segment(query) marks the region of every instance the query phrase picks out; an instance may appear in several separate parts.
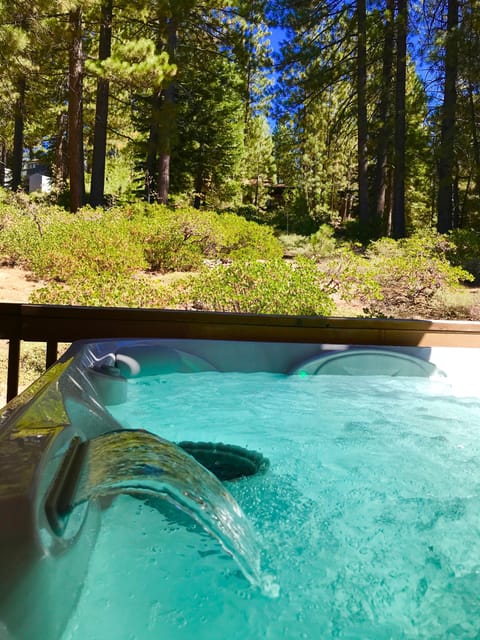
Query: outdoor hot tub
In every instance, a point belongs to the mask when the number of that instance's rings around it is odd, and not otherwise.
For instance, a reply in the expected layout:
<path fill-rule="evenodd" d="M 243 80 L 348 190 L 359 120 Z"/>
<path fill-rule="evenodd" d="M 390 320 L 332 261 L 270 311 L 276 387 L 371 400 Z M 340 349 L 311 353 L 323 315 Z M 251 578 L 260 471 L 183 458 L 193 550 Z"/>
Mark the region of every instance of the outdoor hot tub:
<path fill-rule="evenodd" d="M 77 341 L 45 375 L 4 409 L 0 429 L 0 640 L 97 640 L 315 638 L 476 638 L 480 627 L 480 520 L 480 415 L 479 348 L 421 347 L 184 339 Z"/>

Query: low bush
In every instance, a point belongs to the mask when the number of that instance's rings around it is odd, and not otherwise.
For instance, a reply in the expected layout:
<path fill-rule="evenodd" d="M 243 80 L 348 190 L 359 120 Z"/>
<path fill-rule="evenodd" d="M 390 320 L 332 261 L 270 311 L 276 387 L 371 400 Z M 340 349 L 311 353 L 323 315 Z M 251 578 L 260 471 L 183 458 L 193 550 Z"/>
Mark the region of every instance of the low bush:
<path fill-rule="evenodd" d="M 73 216 L 60 208 L 37 204 L 26 196 L 0 198 L 0 256 L 5 264 L 25 266 L 39 279 L 67 282 L 81 274 L 101 274 L 107 272 L 126 275 L 144 269 L 163 272 L 174 271 L 191 271 L 199 268 L 205 259 L 265 258 L 282 256 L 282 248 L 271 229 L 230 213 L 220 214 L 186 207 L 173 210 L 166 207 L 139 202 L 122 208 L 114 208 L 107 212 L 85 208 Z"/>
<path fill-rule="evenodd" d="M 292 258 L 293 257 L 302 256 L 309 257 L 310 249 L 309 237 L 297 234 L 282 234 L 278 236 L 284 251 L 284 256 Z"/>
<path fill-rule="evenodd" d="M 177 303 L 207 310 L 258 313 L 300 314 L 307 315 L 329 315 L 334 309 L 327 283 L 324 277 L 313 261 L 302 258 L 289 264 L 279 258 L 266 261 L 250 260 L 238 260 L 229 265 L 219 265 L 211 269 L 204 268 L 200 274 L 176 283 Z"/>
<path fill-rule="evenodd" d="M 318 230 L 310 236 L 311 256 L 316 259 L 324 258 L 333 255 L 338 248 L 340 248 L 334 236 L 334 229 L 329 225 L 323 223 Z"/>
<path fill-rule="evenodd" d="M 243 217 L 248 221 L 252 221 L 262 225 L 269 225 L 274 226 L 276 225 L 277 211 L 274 209 L 259 208 L 253 204 L 244 204 L 237 207 L 235 211 L 236 215 Z"/>
<path fill-rule="evenodd" d="M 435 312 L 432 316 L 440 319 L 463 320 L 467 320 L 478 321 L 480 317 L 480 297 L 477 292 L 473 292 L 469 289 L 465 288 L 451 291 L 440 291 L 436 297 Z"/>
<path fill-rule="evenodd" d="M 51 220 L 58 220 L 64 218 L 68 215 L 60 208 L 39 203 L 21 192 L 15 193 L 0 190 L 0 254 L 3 263 L 11 266 L 18 265 L 29 268 L 30 258 L 39 245 L 42 233 Z"/>
<path fill-rule="evenodd" d="M 153 206 L 133 213 L 132 233 L 143 245 L 146 260 L 150 270 L 163 272 L 172 271 L 191 271 L 200 267 L 204 259 L 231 259 L 236 257 L 263 258 L 278 257 L 282 255 L 282 248 L 271 229 L 246 220 L 234 214 L 227 213 L 219 214 L 208 211 L 201 211 L 191 208 L 184 208 L 173 211 L 166 207 Z"/>
<path fill-rule="evenodd" d="M 19 217 L 11 224 L 9 219 L 2 228 L 0 234 L 0 255 L 2 264 L 10 266 L 20 266 L 30 269 L 30 256 L 34 253 L 40 242 L 40 236 L 38 230 L 34 221 L 26 216 Z"/>
<path fill-rule="evenodd" d="M 378 284 L 380 295 L 374 299 L 364 299 L 368 315 L 432 315 L 436 311 L 437 295 L 440 291 L 452 290 L 459 287 L 460 282 L 470 281 L 474 278 L 461 267 L 451 265 L 447 259 L 447 253 L 452 246 L 445 237 L 430 231 L 428 234 L 416 234 L 409 238 L 397 241 L 386 238 L 371 243 L 366 254 L 368 261 L 364 277 L 374 280 Z"/>
<path fill-rule="evenodd" d="M 143 245 L 145 259 L 150 270 L 163 272 L 174 271 L 191 271 L 200 267 L 203 259 L 215 253 L 216 239 L 217 234 L 214 222 L 208 212 L 199 212 L 195 210 L 183 209 L 173 211 L 168 208 L 154 205 L 133 219 L 131 223 L 133 236 Z"/>
<path fill-rule="evenodd" d="M 251 221 L 247 221 L 241 217 L 230 213 L 219 214 L 218 220 L 220 224 L 220 240 L 217 250 L 217 256 L 221 258 L 228 258 L 232 259 L 239 258 L 252 260 L 257 259 L 271 259 L 280 258 L 283 254 L 283 249 L 281 244 L 278 239 L 274 236 L 273 230 L 269 227 L 261 225 Z"/>
<path fill-rule="evenodd" d="M 480 235 L 470 230 L 456 230 L 447 237 L 430 231 L 399 241 L 383 238 L 369 244 L 363 255 L 358 248 L 336 242 L 332 226 L 324 225 L 311 236 L 283 236 L 281 243 L 274 235 L 272 229 L 231 213 L 217 213 L 184 207 L 175 209 L 139 202 L 105 212 L 86 208 L 73 215 L 59 208 L 21 194 L 12 194 L 0 189 L 0 257 L 4 264 L 23 266 L 48 285 L 34 294 L 31 301 L 45 303 L 146 307 L 192 307 L 225 311 L 327 315 L 334 312 L 334 301 L 360 303 L 368 315 L 448 317 L 448 301 L 458 284 L 474 280 L 465 266 L 480 278 Z M 200 274 L 177 283 L 174 288 L 163 287 L 155 278 L 137 274 L 146 269 L 163 272 L 200 270 Z M 206 259 L 219 263 L 214 269 L 205 267 Z M 287 262 L 280 259 L 285 252 L 296 259 Z M 463 313 L 460 303 L 455 313 Z"/>
<path fill-rule="evenodd" d="M 126 216 L 117 211 L 109 212 L 99 212 L 86 208 L 73 215 L 57 207 L 37 206 L 33 202 L 22 208 L 10 203 L 6 205 L 0 205 L 0 222 L 2 229 L 0 237 L 0 251 L 4 263 L 22 266 L 31 271 L 36 278 L 61 282 L 66 282 L 81 274 L 101 274 L 107 271 L 118 274 L 127 274 L 146 268 L 142 246 L 134 241 L 130 233 L 130 224 Z"/>
<path fill-rule="evenodd" d="M 375 277 L 374 273 L 370 271 L 368 260 L 363 256 L 356 253 L 352 248 L 346 246 L 337 250 L 333 255 L 319 261 L 319 267 L 323 272 L 325 280 L 328 280 L 330 288 L 335 292 L 335 300 L 348 303 L 359 302 L 369 306 L 382 299 L 381 288 Z"/>
<path fill-rule="evenodd" d="M 75 216 L 70 216 L 68 221 L 53 222 L 46 227 L 37 246 L 30 256 L 29 267 L 37 278 L 48 280 L 55 280 L 59 282 L 68 282 L 80 276 L 89 277 L 93 274 L 101 275 L 107 272 L 118 275 L 127 275 L 146 268 L 142 246 L 130 237 L 130 225 L 126 219 L 110 214 L 104 214 L 97 219 L 85 210 Z"/>
<path fill-rule="evenodd" d="M 30 302 L 37 304 L 54 304 L 88 306 L 101 306 L 147 308 L 167 308 L 173 306 L 174 302 L 171 290 L 161 283 L 146 276 L 133 277 L 108 273 L 102 274 L 91 274 L 87 278 L 75 277 L 67 284 L 52 282 L 34 292 L 30 297 Z"/>

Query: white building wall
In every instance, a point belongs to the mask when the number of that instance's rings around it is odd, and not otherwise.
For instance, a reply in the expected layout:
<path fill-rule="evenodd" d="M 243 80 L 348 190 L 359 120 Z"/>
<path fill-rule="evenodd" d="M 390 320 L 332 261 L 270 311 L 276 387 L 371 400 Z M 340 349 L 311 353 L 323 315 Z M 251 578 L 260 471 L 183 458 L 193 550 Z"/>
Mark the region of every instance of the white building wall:
<path fill-rule="evenodd" d="M 29 176 L 29 193 L 39 191 L 43 193 L 49 193 L 51 190 L 51 177 L 47 176 L 37 173 L 36 173 Z"/>

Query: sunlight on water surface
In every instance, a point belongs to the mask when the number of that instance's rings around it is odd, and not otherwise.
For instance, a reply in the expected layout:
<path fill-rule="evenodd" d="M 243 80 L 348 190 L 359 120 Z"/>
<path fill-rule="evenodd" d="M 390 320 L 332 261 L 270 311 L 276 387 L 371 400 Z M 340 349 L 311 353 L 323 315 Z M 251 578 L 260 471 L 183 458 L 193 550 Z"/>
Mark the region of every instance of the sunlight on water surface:
<path fill-rule="evenodd" d="M 263 569 L 279 581 L 280 597 L 269 600 L 245 581 L 234 562 L 193 522 L 167 504 L 159 514 L 154 498 L 142 501 L 123 495 L 106 511 L 84 591 L 62 640 L 151 640 L 190 640 L 331 639 L 476 638 L 480 627 L 480 402 L 478 398 L 455 398 L 446 382 L 407 378 L 291 377 L 272 374 L 205 373 L 162 375 L 129 381 L 129 401 L 110 410 L 125 427 L 148 429 L 169 440 L 207 440 L 234 444 L 258 450 L 271 460 L 268 474 L 228 483 L 227 487 L 249 518 L 260 537 Z"/>

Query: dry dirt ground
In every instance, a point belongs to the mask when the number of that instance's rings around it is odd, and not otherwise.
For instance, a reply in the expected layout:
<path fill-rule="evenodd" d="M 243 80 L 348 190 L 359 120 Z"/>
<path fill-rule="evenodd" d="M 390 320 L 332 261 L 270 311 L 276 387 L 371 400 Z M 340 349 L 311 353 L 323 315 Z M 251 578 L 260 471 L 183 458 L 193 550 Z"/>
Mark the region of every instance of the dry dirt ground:
<path fill-rule="evenodd" d="M 0 302 L 11 302 L 24 303 L 28 302 L 29 295 L 36 289 L 40 287 L 42 283 L 34 282 L 28 278 L 28 273 L 21 269 L 14 267 L 0 267 Z M 0 341 L 0 407 L 4 404 L 6 396 L 6 385 L 8 346 L 7 341 Z M 26 366 L 22 372 L 21 381 L 21 388 L 23 388 L 33 381 L 38 375 L 33 366 Z M 32 361 L 37 353 L 43 350 L 43 346 L 37 345 L 25 345 L 22 345 L 23 358 Z"/>
<path fill-rule="evenodd" d="M 41 284 L 28 279 L 28 273 L 20 268 L 14 267 L 0 267 L 0 302 L 19 302 L 23 303 L 28 302 L 28 297 L 33 291 L 41 286 Z"/>

